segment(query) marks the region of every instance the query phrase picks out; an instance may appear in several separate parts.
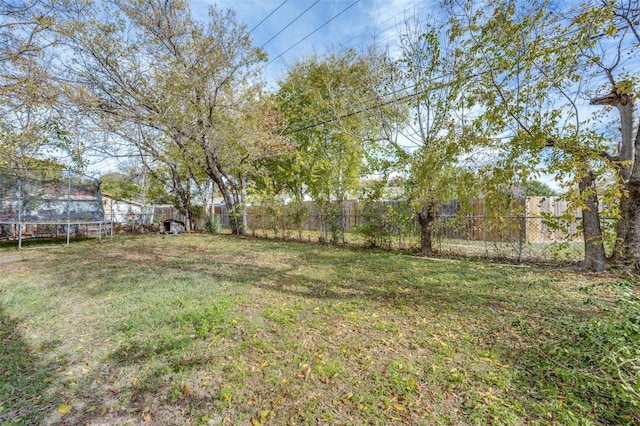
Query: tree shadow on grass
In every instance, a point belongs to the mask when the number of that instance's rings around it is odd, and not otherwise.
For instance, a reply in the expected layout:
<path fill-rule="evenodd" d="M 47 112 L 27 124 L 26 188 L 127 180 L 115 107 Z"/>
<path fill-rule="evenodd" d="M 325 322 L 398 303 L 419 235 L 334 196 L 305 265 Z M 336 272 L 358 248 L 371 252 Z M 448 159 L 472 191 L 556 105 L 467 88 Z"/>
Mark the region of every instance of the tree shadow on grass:
<path fill-rule="evenodd" d="M 55 396 L 49 395 L 50 385 L 57 373 L 55 364 L 45 362 L 38 356 L 36 348 L 32 348 L 22 335 L 22 327 L 18 320 L 8 315 L 4 307 L 0 303 L 0 424 L 40 425 L 47 414 L 55 410 L 62 402 L 55 400 Z"/>
<path fill-rule="evenodd" d="M 330 254 L 316 251 L 304 258 L 293 261 L 286 267 L 255 266 L 242 263 L 226 263 L 217 270 L 201 270 L 216 280 L 233 282 L 268 291 L 273 291 L 294 297 L 309 298 L 325 301 L 356 300 L 391 308 L 420 308 L 430 306 L 443 313 L 451 313 L 484 310 L 491 316 L 554 318 L 559 315 L 580 318 L 589 317 L 594 307 L 583 304 L 562 302 L 566 296 L 563 290 L 544 280 L 528 282 L 519 280 L 512 274 L 491 267 L 481 273 L 473 270 L 473 264 L 454 264 L 450 267 L 442 268 L 440 264 L 435 264 L 433 268 L 420 266 L 416 272 L 405 270 L 401 271 L 393 270 L 399 266 L 394 264 L 396 256 L 389 256 L 380 263 L 369 262 L 366 256 L 361 264 L 351 269 L 349 263 L 359 256 L 357 252 L 345 259 L 338 259 Z M 312 270 L 326 268 L 332 271 L 325 277 L 317 277 Z M 301 273 L 299 267 L 307 268 L 307 273 Z"/>

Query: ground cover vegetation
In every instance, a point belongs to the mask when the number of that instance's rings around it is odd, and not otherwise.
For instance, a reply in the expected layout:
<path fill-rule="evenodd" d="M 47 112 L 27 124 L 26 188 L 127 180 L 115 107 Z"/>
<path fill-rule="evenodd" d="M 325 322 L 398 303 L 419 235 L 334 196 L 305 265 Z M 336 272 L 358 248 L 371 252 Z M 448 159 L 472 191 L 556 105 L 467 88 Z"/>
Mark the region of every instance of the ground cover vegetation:
<path fill-rule="evenodd" d="M 301 223 L 307 213 L 300 200 L 313 199 L 320 207 L 333 242 L 340 240 L 339 207 L 347 197 L 378 201 L 390 198 L 389 181 L 401 176 L 402 196 L 421 226 L 421 253 L 435 251 L 431 241 L 437 208 L 457 198 L 463 215 L 465 203 L 479 195 L 490 207 L 487 213 L 498 218 L 508 211 L 515 188 L 525 188 L 543 172 L 554 175 L 564 199 L 581 212 L 585 269 L 603 270 L 609 261 L 638 267 L 640 254 L 639 175 L 635 58 L 640 41 L 637 25 L 640 8 L 638 0 L 556 2 L 544 0 L 441 1 L 430 15 L 411 18 L 398 27 L 398 45 L 388 48 L 347 49 L 297 59 L 273 90 L 263 80 L 262 67 L 269 59 L 232 11 L 211 7 L 206 19 L 194 19 L 187 1 L 130 0 L 92 1 L 39 0 L 34 2 L 0 2 L 0 67 L 0 166 L 30 168 L 51 164 L 83 170 L 89 155 L 135 158 L 144 172 L 135 169 L 132 174 L 145 177 L 145 192 L 153 187 L 153 198 L 171 200 L 184 212 L 189 230 L 193 228 L 196 213 L 218 193 L 224 199 L 234 234 L 247 232 L 246 204 L 261 203 L 276 215 L 285 210 L 295 211 L 295 223 Z M 608 250 L 599 212 L 602 206 L 616 222 L 612 250 Z M 545 218 L 568 230 L 572 214 L 562 218 Z"/>
<path fill-rule="evenodd" d="M 185 235 L 168 237 L 118 238 L 102 244 L 87 240 L 62 249 L 44 251 L 0 249 L 0 422 L 4 424 L 321 424 L 628 424 L 640 422 L 638 290 L 632 278 L 545 268 L 520 268 L 468 260 L 460 262 L 433 261 L 401 254 L 223 235 Z"/>

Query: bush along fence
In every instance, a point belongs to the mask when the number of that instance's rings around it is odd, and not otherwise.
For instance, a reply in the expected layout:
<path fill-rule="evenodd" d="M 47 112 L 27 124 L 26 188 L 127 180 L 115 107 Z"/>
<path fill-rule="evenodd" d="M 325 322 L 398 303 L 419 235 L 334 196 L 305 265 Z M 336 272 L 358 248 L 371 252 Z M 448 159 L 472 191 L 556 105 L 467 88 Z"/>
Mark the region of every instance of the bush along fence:
<path fill-rule="evenodd" d="M 455 201 L 440 208 L 433 227 L 434 250 L 440 254 L 456 256 L 474 256 L 533 262 L 576 262 L 581 260 L 584 253 L 584 246 L 580 230 L 581 218 L 578 212 L 569 212 L 565 202 L 556 198 L 531 197 L 515 199 L 503 216 L 485 214 L 486 207 L 482 201 L 476 201 L 464 213 L 461 206 Z M 345 244 L 405 250 L 414 250 L 419 247 L 420 229 L 415 213 L 406 203 L 397 201 L 371 202 L 346 201 L 326 209 L 310 201 L 296 205 L 252 206 L 247 208 L 247 233 L 254 236 L 304 240 L 324 243 Z M 209 222 L 214 223 L 216 228 L 228 228 L 231 219 L 223 206 Z M 603 217 L 603 226 L 606 235 L 613 236 L 615 224 L 614 220 Z"/>

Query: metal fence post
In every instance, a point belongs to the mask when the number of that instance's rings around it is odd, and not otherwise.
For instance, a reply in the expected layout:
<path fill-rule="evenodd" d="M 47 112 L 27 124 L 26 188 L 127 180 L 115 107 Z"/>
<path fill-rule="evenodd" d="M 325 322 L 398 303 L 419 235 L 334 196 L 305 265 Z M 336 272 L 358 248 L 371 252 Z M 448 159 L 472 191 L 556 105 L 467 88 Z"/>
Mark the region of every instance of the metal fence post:
<path fill-rule="evenodd" d="M 18 225 L 17 223 L 18 229 L 19 238 L 18 240 L 19 244 L 18 245 L 19 249 L 22 249 L 22 214 L 21 210 L 22 206 L 22 191 L 21 182 L 18 178 Z"/>
<path fill-rule="evenodd" d="M 70 245 L 70 217 L 71 189 L 71 171 L 67 171 L 68 175 L 68 183 L 67 210 L 67 231 L 66 246 Z"/>
<path fill-rule="evenodd" d="M 524 233 L 524 228 L 526 224 L 526 220 L 525 216 L 521 216 L 520 218 L 519 235 L 519 248 L 518 259 L 519 263 L 522 263 L 523 259 L 523 255 Z"/>

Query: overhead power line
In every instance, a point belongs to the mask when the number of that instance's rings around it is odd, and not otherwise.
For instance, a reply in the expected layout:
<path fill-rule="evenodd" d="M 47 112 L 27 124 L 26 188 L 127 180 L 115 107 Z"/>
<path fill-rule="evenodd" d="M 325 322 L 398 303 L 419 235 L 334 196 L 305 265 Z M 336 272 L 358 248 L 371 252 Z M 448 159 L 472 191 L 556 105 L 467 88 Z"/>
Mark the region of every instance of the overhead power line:
<path fill-rule="evenodd" d="M 373 26 L 373 30 L 377 29 L 378 24 L 381 27 L 380 34 L 384 34 L 392 29 L 397 27 L 402 24 L 402 22 L 398 23 L 396 20 L 399 16 L 406 15 L 408 8 L 405 8 L 404 10 L 378 23 L 374 21 Z M 367 39 L 373 38 L 368 30 L 358 34 L 343 42 L 343 44 L 348 46 L 351 42 L 363 36 Z M 422 0 L 412 5 L 412 7 L 415 11 L 413 17 L 418 16 L 422 12 L 428 9 L 428 6 L 420 10 L 417 6 L 427 2 L 429 0 Z M 392 25 L 388 26 L 384 25 L 392 21 L 396 21 Z"/>
<path fill-rule="evenodd" d="M 324 27 L 344 13 L 351 8 L 357 4 L 361 0 L 356 0 L 347 7 L 311 32 L 304 37 L 296 43 L 281 53 L 269 62 L 267 66 L 269 65 L 297 46 L 311 36 Z"/>
<path fill-rule="evenodd" d="M 420 95 L 424 94 L 427 89 L 423 89 L 410 93 L 395 97 L 384 102 L 376 101 L 374 103 L 355 110 L 350 111 L 338 116 L 334 116 L 325 120 L 282 132 L 285 136 L 335 122 L 339 120 L 370 111 L 374 109 L 382 107 L 407 100 Z M 432 78 L 428 81 L 431 82 L 442 79 L 453 74 L 452 71 Z M 492 72 L 488 70 L 484 70 L 474 74 L 468 77 L 473 78 Z M 387 95 L 393 94 L 409 89 L 406 87 L 394 91 Z M 328 114 L 323 114 L 314 118 L 317 119 Z"/>
<path fill-rule="evenodd" d="M 276 60 L 280 58 L 311 36 L 359 2 L 361 0 L 357 0 L 351 4 L 336 15 L 324 23 L 302 39 L 297 42 L 274 58 L 268 62 L 266 66 L 273 64 Z M 426 10 L 427 8 L 421 9 L 417 7 L 429 0 L 421 0 L 411 6 L 415 9 L 414 16 Z M 407 12 L 407 8 L 401 12 L 382 21 L 381 24 L 387 23 L 396 19 Z M 350 42 L 364 35 L 368 38 L 373 38 L 365 31 L 345 41 L 344 44 L 348 46 Z M 392 29 L 397 27 L 401 24 L 397 23 L 382 28 L 382 33 L 386 33 Z"/>
<path fill-rule="evenodd" d="M 317 127 L 335 122 L 339 120 L 363 113 L 378 108 L 405 100 L 420 95 L 424 91 L 419 91 L 417 92 L 411 93 L 383 102 L 377 102 L 372 105 L 366 106 L 357 110 L 345 113 L 339 116 L 335 116 L 323 121 L 311 124 L 291 130 L 284 132 L 283 135 L 288 135 L 311 129 Z"/>
<path fill-rule="evenodd" d="M 288 0 L 285 0 L 270 13 L 256 25 L 247 33 L 250 34 L 262 24 L 278 10 L 286 3 L 287 3 Z"/>
<path fill-rule="evenodd" d="M 294 23 L 301 17 L 305 14 L 318 3 L 321 0 L 317 0 L 312 4 L 295 18 L 284 27 L 277 33 L 261 46 L 261 48 L 263 48 L 279 35 L 283 32 L 290 26 Z"/>

